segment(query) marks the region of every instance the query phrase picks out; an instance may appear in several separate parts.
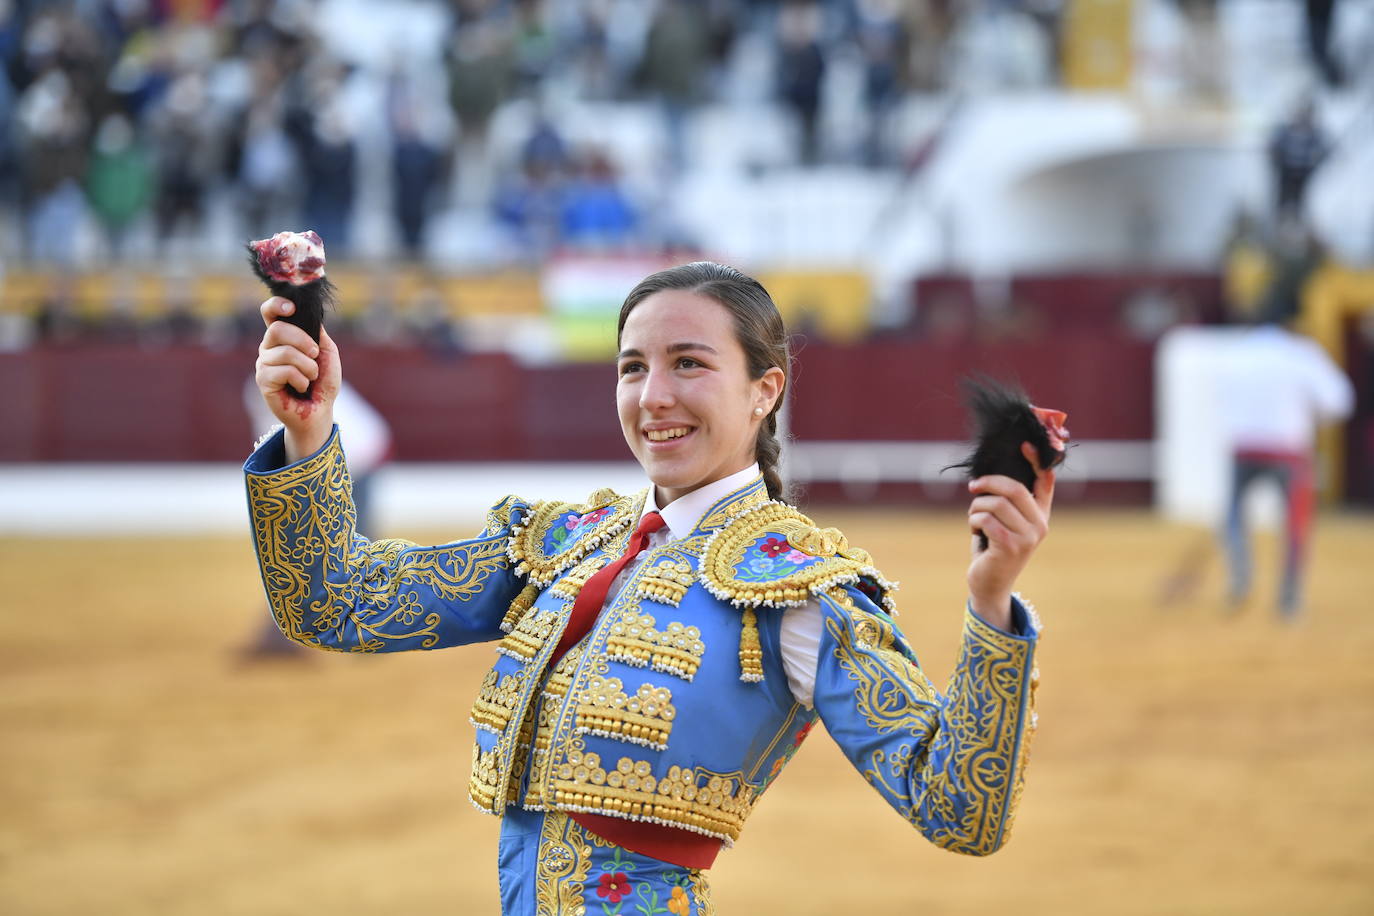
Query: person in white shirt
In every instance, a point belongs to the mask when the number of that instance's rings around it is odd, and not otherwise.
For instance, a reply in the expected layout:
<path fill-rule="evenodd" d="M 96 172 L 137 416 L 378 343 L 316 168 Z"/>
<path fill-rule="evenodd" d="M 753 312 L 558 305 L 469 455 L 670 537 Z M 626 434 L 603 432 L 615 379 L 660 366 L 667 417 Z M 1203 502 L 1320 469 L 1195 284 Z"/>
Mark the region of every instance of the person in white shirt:
<path fill-rule="evenodd" d="M 1319 424 L 1348 418 L 1353 408 L 1353 389 L 1350 381 L 1319 345 L 1270 318 L 1251 329 L 1234 343 L 1218 373 L 1220 402 L 1232 449 L 1233 472 L 1224 538 L 1229 567 L 1229 603 L 1236 609 L 1248 598 L 1252 578 L 1252 566 L 1244 499 L 1251 487 L 1263 480 L 1274 480 L 1282 490 L 1286 509 L 1286 547 L 1278 607 L 1285 619 L 1296 617 L 1302 605 L 1302 574 L 1308 547 L 1315 497 L 1312 452 Z"/>

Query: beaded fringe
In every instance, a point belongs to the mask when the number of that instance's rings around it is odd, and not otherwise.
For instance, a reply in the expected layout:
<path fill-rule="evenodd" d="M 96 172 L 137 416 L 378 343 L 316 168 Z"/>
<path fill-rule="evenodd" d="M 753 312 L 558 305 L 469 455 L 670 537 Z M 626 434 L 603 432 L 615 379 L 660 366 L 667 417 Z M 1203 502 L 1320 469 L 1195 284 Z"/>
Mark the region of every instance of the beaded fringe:
<path fill-rule="evenodd" d="M 743 613 L 739 646 L 740 681 L 755 683 L 765 680 L 762 665 L 762 652 L 757 624 L 756 613 L 752 607 L 746 607 Z"/>

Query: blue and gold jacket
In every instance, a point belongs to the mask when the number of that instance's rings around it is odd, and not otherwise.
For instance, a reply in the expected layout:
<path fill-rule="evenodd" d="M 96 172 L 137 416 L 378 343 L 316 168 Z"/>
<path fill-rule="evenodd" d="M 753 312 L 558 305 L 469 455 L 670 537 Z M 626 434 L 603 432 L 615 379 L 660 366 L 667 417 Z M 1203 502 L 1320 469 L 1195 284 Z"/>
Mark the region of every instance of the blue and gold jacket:
<path fill-rule="evenodd" d="M 971 855 L 991 854 L 1006 840 L 1020 793 L 1034 720 L 1036 622 L 1028 607 L 1014 600 L 1015 636 L 966 613 L 962 649 L 946 694 L 936 691 L 889 614 L 892 587 L 836 529 L 819 529 L 797 509 L 769 500 L 759 479 L 712 505 L 689 535 L 648 552 L 584 638 L 555 663 L 550 661 L 580 588 L 595 571 L 622 553 L 647 496 L 597 491 L 583 505 L 504 498 L 489 510 L 484 530 L 475 538 L 429 548 L 394 539 L 368 540 L 355 531 L 350 482 L 336 431 L 321 452 L 286 467 L 280 432 L 259 447 L 245 465 L 253 534 L 268 601 L 282 632 L 299 643 L 320 648 L 368 652 L 434 648 L 496 640 L 498 657 L 474 702 L 471 801 L 482 811 L 499 815 L 509 803 L 664 823 L 733 843 L 756 802 L 818 718 L 855 767 L 897 811 L 937 845 Z M 784 608 L 817 601 L 823 622 L 812 708 L 794 699 L 781 661 L 780 622 Z"/>

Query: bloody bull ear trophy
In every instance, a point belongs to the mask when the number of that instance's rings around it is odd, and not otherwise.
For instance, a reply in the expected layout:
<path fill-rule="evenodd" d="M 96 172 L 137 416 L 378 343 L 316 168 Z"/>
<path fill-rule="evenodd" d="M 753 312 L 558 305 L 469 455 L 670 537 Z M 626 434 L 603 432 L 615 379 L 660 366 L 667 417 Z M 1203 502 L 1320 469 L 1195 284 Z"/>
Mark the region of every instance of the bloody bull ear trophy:
<path fill-rule="evenodd" d="M 1033 406 L 1023 391 L 985 376 L 963 380 L 965 401 L 972 415 L 975 437 L 973 450 L 966 460 L 948 467 L 966 469 L 968 478 L 973 479 L 989 475 L 1006 475 L 1016 480 L 1032 491 L 1037 473 L 1021 452 L 1021 442 L 1031 442 L 1041 468 L 1047 470 L 1063 463 L 1070 434 L 1064 425 L 1068 417 L 1064 412 Z M 986 535 L 978 532 L 980 550 L 987 547 Z"/>
<path fill-rule="evenodd" d="M 273 295 L 287 299 L 295 305 L 293 313 L 280 319 L 303 329 L 318 343 L 325 309 L 335 303 L 335 288 L 325 276 L 325 252 L 321 238 L 316 232 L 309 230 L 304 232 L 280 232 L 269 238 L 250 242 L 247 246 L 253 271 L 266 285 Z M 313 382 L 303 394 L 288 386 L 284 389 L 295 399 L 310 400 L 313 393 Z"/>

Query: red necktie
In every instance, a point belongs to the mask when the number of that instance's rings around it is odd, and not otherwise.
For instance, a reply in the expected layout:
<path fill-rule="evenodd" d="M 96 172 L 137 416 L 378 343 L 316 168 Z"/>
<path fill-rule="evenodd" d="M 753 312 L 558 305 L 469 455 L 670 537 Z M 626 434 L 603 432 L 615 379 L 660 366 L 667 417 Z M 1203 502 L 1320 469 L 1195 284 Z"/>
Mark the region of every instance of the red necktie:
<path fill-rule="evenodd" d="M 604 604 L 612 582 L 619 573 L 640 553 L 646 548 L 650 534 L 662 528 L 665 523 L 661 515 L 656 511 L 645 514 L 630 538 L 625 551 L 621 557 L 589 578 L 579 592 L 567 625 L 553 656 L 553 660 L 557 660 L 591 628 Z"/>

